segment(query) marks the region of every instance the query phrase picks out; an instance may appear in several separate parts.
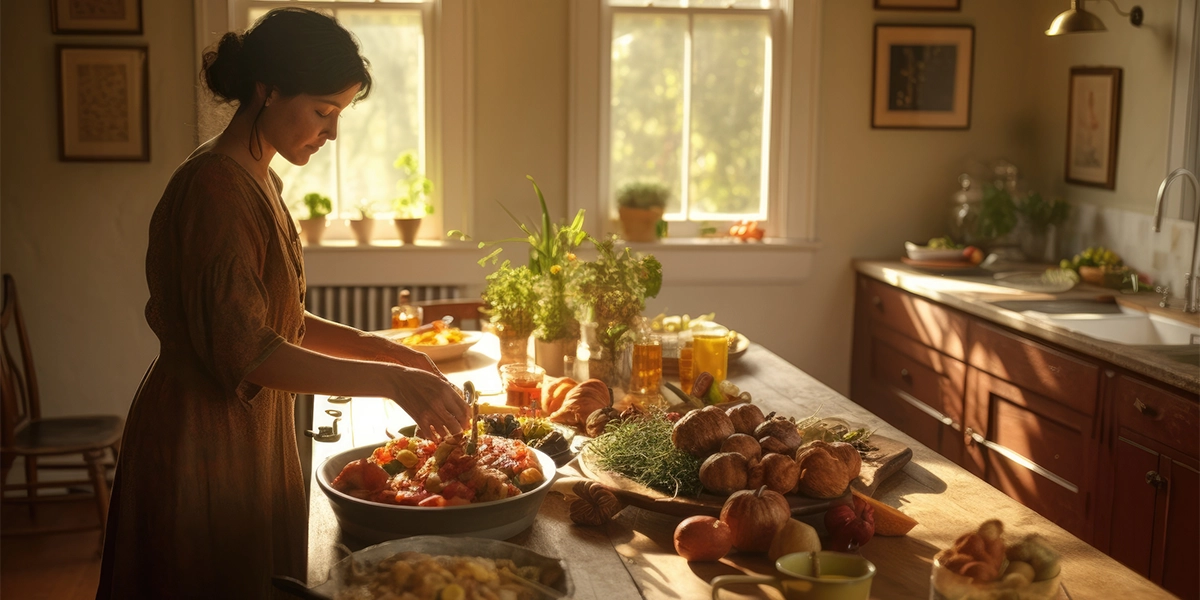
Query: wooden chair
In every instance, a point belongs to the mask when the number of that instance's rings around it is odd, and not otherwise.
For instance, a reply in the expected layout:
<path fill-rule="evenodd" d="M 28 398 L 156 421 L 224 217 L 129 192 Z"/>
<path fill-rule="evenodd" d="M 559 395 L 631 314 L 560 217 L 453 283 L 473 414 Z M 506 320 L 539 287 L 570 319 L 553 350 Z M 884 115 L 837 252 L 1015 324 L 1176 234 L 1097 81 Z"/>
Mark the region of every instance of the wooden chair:
<path fill-rule="evenodd" d="M 453 326 L 465 330 L 480 330 L 485 319 L 479 310 L 485 305 L 480 299 L 459 299 L 432 300 L 413 303 L 422 309 L 422 323 L 428 323 L 440 319 L 448 315 L 454 318 Z"/>
<path fill-rule="evenodd" d="M 110 496 L 108 469 L 115 466 L 124 424 L 122 416 L 103 415 L 42 418 L 39 392 L 29 340 L 18 302 L 16 283 L 10 274 L 3 274 L 3 308 L 0 314 L 0 344 L 3 350 L 2 373 L 2 396 L 0 422 L 0 461 L 2 465 L 0 488 L 4 492 L 3 503 L 27 503 L 33 526 L 2 533 L 6 536 L 51 533 L 63 533 L 99 529 L 102 541 Z M 70 501 L 94 501 L 99 523 L 85 526 L 41 526 L 37 524 L 37 505 L 44 502 L 65 502 Z M 86 471 L 87 479 L 39 481 L 39 471 L 48 469 Z M 17 457 L 24 459 L 25 483 L 8 483 L 8 477 Z M 74 493 L 43 495 L 39 491 L 61 489 L 68 490 L 89 485 L 93 493 L 85 495 Z M 80 454 L 84 462 L 39 461 L 39 459 Z M 26 496 L 8 496 L 9 491 L 24 491 Z"/>

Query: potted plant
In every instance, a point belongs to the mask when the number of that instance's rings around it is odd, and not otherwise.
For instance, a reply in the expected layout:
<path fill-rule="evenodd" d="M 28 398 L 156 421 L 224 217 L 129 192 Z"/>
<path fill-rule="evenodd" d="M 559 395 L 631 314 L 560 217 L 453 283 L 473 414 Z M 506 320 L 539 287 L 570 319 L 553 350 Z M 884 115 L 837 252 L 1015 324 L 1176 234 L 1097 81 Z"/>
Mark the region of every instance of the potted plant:
<path fill-rule="evenodd" d="M 499 365 L 527 362 L 528 340 L 535 328 L 534 317 L 534 308 L 536 301 L 534 286 L 535 278 L 528 266 L 512 267 L 509 261 L 504 261 L 496 271 L 487 276 L 487 285 L 482 295 L 490 322 L 500 340 L 501 354 Z"/>
<path fill-rule="evenodd" d="M 350 226 L 355 237 L 357 244 L 362 245 L 369 245 L 371 240 L 375 224 L 374 217 L 374 204 L 364 199 L 359 201 L 354 208 L 358 216 L 350 221 Z"/>
<path fill-rule="evenodd" d="M 592 376 L 608 380 L 610 384 L 619 387 L 622 379 L 613 366 L 627 361 L 616 362 L 622 355 L 629 342 L 629 335 L 645 307 L 645 300 L 657 296 L 662 284 L 662 265 L 653 255 L 635 254 L 627 247 L 619 251 L 615 250 L 616 236 L 602 241 L 593 239 L 597 252 L 597 260 L 589 262 L 575 260 L 570 263 L 567 280 L 567 296 L 573 299 L 579 319 L 595 329 L 595 342 L 601 350 L 599 364 L 589 360 L 589 372 Z"/>
<path fill-rule="evenodd" d="M 308 245 L 319 245 L 327 224 L 326 216 L 332 211 L 332 202 L 329 197 L 315 192 L 304 195 L 301 203 L 307 210 L 307 217 L 298 219 L 303 234 Z"/>
<path fill-rule="evenodd" d="M 658 240 L 659 225 L 671 192 L 662 184 L 650 182 L 633 182 L 622 187 L 617 196 L 617 200 L 624 239 L 631 242 L 652 242 Z"/>
<path fill-rule="evenodd" d="M 575 353 L 579 338 L 579 325 L 574 312 L 567 299 L 565 270 L 574 256 L 573 252 L 588 235 L 583 229 L 584 211 L 580 210 L 571 223 L 563 225 L 552 223 L 543 194 L 532 177 L 528 177 L 538 198 L 541 211 L 541 227 L 531 227 L 524 224 L 506 208 L 502 206 L 526 236 L 479 243 L 480 248 L 495 245 L 496 249 L 479 261 L 481 265 L 496 261 L 503 249 L 499 244 L 515 242 L 529 243 L 530 249 L 528 268 L 532 276 L 531 286 L 535 301 L 532 306 L 536 337 L 535 342 L 535 362 L 551 376 L 562 376 L 564 367 L 564 357 Z"/>
<path fill-rule="evenodd" d="M 397 185 L 401 195 L 393 199 L 394 218 L 401 242 L 407 244 L 414 244 L 423 217 L 433 212 L 433 207 L 429 199 L 433 189 L 433 183 L 421 173 L 415 152 L 409 151 L 400 155 L 394 163 L 394 167 L 401 171 L 402 175 Z"/>
<path fill-rule="evenodd" d="M 1057 245 L 1058 227 L 1065 223 L 1070 213 L 1070 206 L 1065 200 L 1057 199 L 1044 200 L 1041 195 L 1035 192 L 1016 202 L 1015 209 L 1022 226 L 1021 247 L 1028 260 L 1042 262 L 1052 262 L 1058 258 Z"/>

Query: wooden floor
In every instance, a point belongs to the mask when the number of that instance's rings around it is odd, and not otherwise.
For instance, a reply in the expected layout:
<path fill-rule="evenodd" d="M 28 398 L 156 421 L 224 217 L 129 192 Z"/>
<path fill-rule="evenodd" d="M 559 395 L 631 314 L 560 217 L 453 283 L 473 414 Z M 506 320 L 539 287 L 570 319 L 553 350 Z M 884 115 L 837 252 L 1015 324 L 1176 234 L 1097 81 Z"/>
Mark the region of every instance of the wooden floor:
<path fill-rule="evenodd" d="M 100 534 L 98 530 L 67 534 L 9 537 L 0 538 L 0 598 L 18 600 L 94 600 L 100 572 Z M 38 506 L 38 524 L 88 525 L 96 522 L 95 506 L 90 502 Z M 0 511 L 0 530 L 10 531 L 27 527 L 31 524 L 26 507 L 17 505 L 4 505 Z"/>

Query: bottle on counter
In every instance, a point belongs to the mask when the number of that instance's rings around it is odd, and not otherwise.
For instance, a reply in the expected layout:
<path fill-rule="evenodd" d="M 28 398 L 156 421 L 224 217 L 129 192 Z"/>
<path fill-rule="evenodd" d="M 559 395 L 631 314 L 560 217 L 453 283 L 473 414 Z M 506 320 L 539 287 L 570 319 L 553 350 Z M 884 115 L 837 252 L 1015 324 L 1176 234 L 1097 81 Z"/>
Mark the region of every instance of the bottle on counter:
<path fill-rule="evenodd" d="M 399 292 L 398 305 L 392 307 L 391 311 L 392 319 L 391 325 L 393 329 L 414 329 L 420 326 L 422 322 L 422 309 L 412 304 L 410 290 L 405 289 Z"/>
<path fill-rule="evenodd" d="M 662 378 L 662 347 L 660 337 L 652 332 L 649 319 L 640 317 L 635 331 L 631 365 L 630 392 L 634 394 L 646 405 L 664 404 L 660 390 Z"/>
<path fill-rule="evenodd" d="M 951 236 L 956 242 L 967 245 L 975 244 L 981 241 L 976 228 L 978 219 L 982 209 L 982 192 L 974 183 L 969 174 L 964 173 L 959 176 L 959 189 L 952 196 L 949 224 L 949 231 Z"/>
<path fill-rule="evenodd" d="M 685 330 L 678 333 L 678 367 L 680 382 L 680 387 L 683 392 L 691 394 L 696 373 L 693 367 L 693 337 L 690 330 Z"/>

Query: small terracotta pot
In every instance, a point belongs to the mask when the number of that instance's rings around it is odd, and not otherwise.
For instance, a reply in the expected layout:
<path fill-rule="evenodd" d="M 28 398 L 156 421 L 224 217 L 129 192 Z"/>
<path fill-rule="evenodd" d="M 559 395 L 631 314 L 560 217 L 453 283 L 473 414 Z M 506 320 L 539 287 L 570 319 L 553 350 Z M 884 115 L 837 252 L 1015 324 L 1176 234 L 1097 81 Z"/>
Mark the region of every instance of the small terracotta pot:
<path fill-rule="evenodd" d="M 310 219 L 300 219 L 299 222 L 303 236 L 307 245 L 320 245 L 323 234 L 327 226 L 327 221 L 325 217 Z"/>
<path fill-rule="evenodd" d="M 369 245 L 372 237 L 375 224 L 374 219 L 356 219 L 350 221 L 350 226 L 355 237 L 358 245 Z"/>
<path fill-rule="evenodd" d="M 394 219 L 395 224 L 400 237 L 400 241 L 404 244 L 414 244 L 416 240 L 417 234 L 421 224 L 422 218 L 416 218 L 414 219 Z"/>
<path fill-rule="evenodd" d="M 664 212 L 662 208 L 642 209 L 626 207 L 619 207 L 619 214 L 623 232 L 623 238 L 630 242 L 653 242 L 658 240 L 656 232 L 657 224 L 661 219 Z"/>

